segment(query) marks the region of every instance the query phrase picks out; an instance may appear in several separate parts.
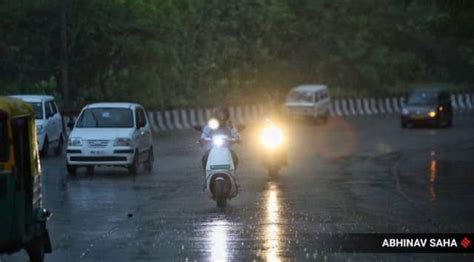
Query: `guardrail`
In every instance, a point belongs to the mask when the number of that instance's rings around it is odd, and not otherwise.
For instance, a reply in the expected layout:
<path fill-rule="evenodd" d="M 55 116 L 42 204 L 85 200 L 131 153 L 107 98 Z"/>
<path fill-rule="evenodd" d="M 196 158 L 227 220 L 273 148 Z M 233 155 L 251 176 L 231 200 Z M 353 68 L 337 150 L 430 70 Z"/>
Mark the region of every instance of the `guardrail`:
<path fill-rule="evenodd" d="M 405 103 L 404 97 L 389 97 L 385 98 L 364 98 L 332 99 L 330 107 L 330 116 L 334 117 L 378 115 L 384 115 L 399 114 L 401 109 Z M 190 128 L 196 125 L 203 125 L 211 116 L 212 108 L 194 108 L 192 109 L 181 109 L 161 111 L 152 111 L 148 112 L 148 117 L 152 128 L 155 132 L 177 130 Z M 229 108 L 231 120 L 237 123 L 243 123 L 255 121 L 265 116 L 267 112 L 265 104 L 257 105 L 235 106 Z M 459 114 L 472 112 L 474 108 L 474 94 L 452 94 L 452 105 L 455 113 Z"/>
<path fill-rule="evenodd" d="M 330 105 L 330 117 L 359 116 L 393 115 L 399 114 L 405 103 L 405 97 L 388 97 L 386 98 L 342 98 L 332 99 Z M 190 109 L 181 109 L 158 111 L 150 111 L 147 113 L 152 130 L 156 132 L 188 129 L 196 125 L 204 125 L 211 116 L 212 112 L 212 108 L 192 108 Z M 267 112 L 265 104 L 256 105 L 234 106 L 229 107 L 230 117 L 233 122 L 240 124 L 255 121 L 265 116 Z M 474 111 L 474 94 L 452 94 L 451 101 L 455 114 L 466 114 Z"/>

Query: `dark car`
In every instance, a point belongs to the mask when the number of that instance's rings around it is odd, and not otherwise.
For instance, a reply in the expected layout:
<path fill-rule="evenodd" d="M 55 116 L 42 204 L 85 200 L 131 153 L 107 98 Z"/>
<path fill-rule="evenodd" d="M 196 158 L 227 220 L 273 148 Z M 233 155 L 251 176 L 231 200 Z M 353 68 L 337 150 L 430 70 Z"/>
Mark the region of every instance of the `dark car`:
<path fill-rule="evenodd" d="M 451 96 L 448 91 L 440 90 L 415 90 L 408 95 L 405 105 L 402 109 L 401 116 L 401 124 L 402 128 L 406 128 L 408 125 L 415 124 L 427 124 L 432 126 L 441 127 L 443 126 L 448 127 L 452 126 L 453 118 L 453 112 L 451 102 Z"/>

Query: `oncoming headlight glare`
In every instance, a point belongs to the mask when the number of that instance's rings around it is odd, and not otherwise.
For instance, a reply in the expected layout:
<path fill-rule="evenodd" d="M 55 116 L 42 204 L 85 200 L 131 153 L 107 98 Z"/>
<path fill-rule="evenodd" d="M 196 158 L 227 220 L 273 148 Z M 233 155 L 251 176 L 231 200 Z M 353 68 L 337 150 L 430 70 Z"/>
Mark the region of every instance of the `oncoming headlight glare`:
<path fill-rule="evenodd" d="M 224 139 L 221 137 L 214 137 L 213 140 L 213 144 L 217 146 L 222 146 L 224 143 Z"/>
<path fill-rule="evenodd" d="M 268 126 L 270 127 L 266 127 L 262 130 L 261 137 L 261 141 L 263 145 L 269 148 L 275 148 L 279 146 L 283 143 L 283 134 L 280 128 L 279 128 L 275 126 Z"/>
<path fill-rule="evenodd" d="M 214 130 L 218 128 L 219 128 L 219 123 L 217 119 L 213 118 L 208 121 L 208 125 L 210 129 Z"/>

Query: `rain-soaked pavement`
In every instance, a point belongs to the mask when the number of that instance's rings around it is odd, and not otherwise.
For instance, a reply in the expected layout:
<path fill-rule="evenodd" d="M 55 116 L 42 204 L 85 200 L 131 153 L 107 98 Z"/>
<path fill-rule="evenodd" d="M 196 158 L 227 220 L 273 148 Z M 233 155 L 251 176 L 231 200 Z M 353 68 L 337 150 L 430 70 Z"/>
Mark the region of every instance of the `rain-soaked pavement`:
<path fill-rule="evenodd" d="M 195 143 L 199 134 L 191 130 L 155 135 L 156 159 L 153 175 L 141 174 L 132 178 L 122 169 L 99 168 L 93 175 L 80 171 L 76 177 L 67 177 L 64 157 L 50 157 L 42 160 L 44 205 L 54 213 L 49 225 L 54 253 L 47 255 L 47 261 L 284 261 L 326 260 L 331 261 L 365 261 L 369 260 L 408 261 L 422 260 L 435 261 L 453 260 L 473 261 L 473 255 L 395 254 L 374 254 L 328 253 L 318 249 L 316 238 L 322 233 L 420 232 L 474 233 L 474 118 L 465 118 L 457 121 L 452 129 L 439 129 L 423 128 L 401 130 L 397 117 L 361 117 L 357 118 L 334 118 L 326 125 L 296 125 L 291 129 L 290 164 L 277 178 L 269 178 L 259 163 L 252 128 L 243 131 L 244 144 L 236 148 L 242 161 L 237 175 L 242 190 L 224 211 L 217 209 L 214 202 L 202 192 L 202 175 L 200 167 L 200 150 Z M 25 252 L 0 257 L 1 262 L 26 261 Z"/>

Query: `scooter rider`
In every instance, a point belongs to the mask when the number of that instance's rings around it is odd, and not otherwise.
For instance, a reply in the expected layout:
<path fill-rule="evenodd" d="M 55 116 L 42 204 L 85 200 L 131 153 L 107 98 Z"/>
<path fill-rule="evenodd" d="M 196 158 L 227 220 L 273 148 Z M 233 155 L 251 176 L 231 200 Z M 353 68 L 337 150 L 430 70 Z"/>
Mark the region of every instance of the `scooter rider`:
<path fill-rule="evenodd" d="M 240 135 L 237 129 L 229 118 L 230 118 L 229 108 L 224 107 L 220 107 L 214 110 L 214 117 L 219 121 L 219 126 L 217 130 L 212 130 L 207 124 L 202 130 L 201 141 L 211 138 L 213 132 L 219 132 L 224 133 L 232 139 L 236 141 L 240 141 Z M 202 166 L 204 170 L 205 170 L 210 150 L 209 144 L 202 158 Z M 232 150 L 230 149 L 235 168 L 237 169 L 239 161 L 237 154 Z"/>
<path fill-rule="evenodd" d="M 281 109 L 281 102 L 279 101 L 279 97 L 278 93 L 274 92 L 268 92 L 265 97 L 269 106 L 267 111 L 266 118 L 263 125 L 270 125 L 275 124 L 278 126 L 288 126 L 288 119 L 284 115 Z M 285 145 L 280 151 L 280 155 L 283 166 L 288 166 L 288 149 Z"/>

